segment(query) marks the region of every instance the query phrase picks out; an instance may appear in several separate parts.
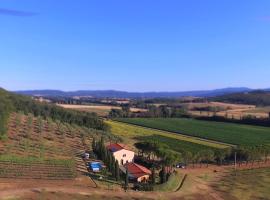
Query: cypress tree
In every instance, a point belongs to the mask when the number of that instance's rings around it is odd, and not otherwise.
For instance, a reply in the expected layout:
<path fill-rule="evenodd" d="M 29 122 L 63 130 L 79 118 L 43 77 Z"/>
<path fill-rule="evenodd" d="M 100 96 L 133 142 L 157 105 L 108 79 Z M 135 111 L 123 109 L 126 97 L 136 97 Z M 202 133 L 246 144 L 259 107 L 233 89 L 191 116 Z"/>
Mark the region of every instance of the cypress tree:
<path fill-rule="evenodd" d="M 107 149 L 105 149 L 104 154 L 104 164 L 105 162 L 107 166 L 109 162 L 109 155 Z"/>
<path fill-rule="evenodd" d="M 112 160 L 113 158 L 111 154 L 109 154 L 109 158 L 107 166 L 108 166 L 108 170 L 111 171 L 112 167 L 111 169 L 112 164 Z"/>
<path fill-rule="evenodd" d="M 105 153 L 106 149 L 104 143 L 103 137 L 102 137 L 100 142 L 100 146 L 101 150 L 100 149 L 101 153 L 101 158 L 104 162 L 105 159 L 105 157 L 106 151 Z"/>
<path fill-rule="evenodd" d="M 167 178 L 167 176 L 165 166 L 163 166 L 161 172 L 160 171 L 160 176 L 161 184 L 166 182 Z"/>
<path fill-rule="evenodd" d="M 102 135 L 100 142 L 101 146 L 104 146 L 104 137 Z"/>
<path fill-rule="evenodd" d="M 115 161 L 115 175 L 116 181 L 119 181 L 120 180 L 120 176 L 119 167 L 118 161 Z"/>
<path fill-rule="evenodd" d="M 111 170 L 112 175 L 115 179 L 115 160 L 113 156 L 112 157 Z"/>
<path fill-rule="evenodd" d="M 96 152 L 96 142 L 94 137 L 93 136 L 92 144 L 92 148 L 93 152 Z"/>
<path fill-rule="evenodd" d="M 151 183 L 154 184 L 155 184 L 155 169 L 153 167 L 151 170 Z"/>
<path fill-rule="evenodd" d="M 128 189 L 129 178 L 128 180 L 128 170 L 126 169 L 125 183 L 125 189 L 124 187 L 125 191 Z"/>

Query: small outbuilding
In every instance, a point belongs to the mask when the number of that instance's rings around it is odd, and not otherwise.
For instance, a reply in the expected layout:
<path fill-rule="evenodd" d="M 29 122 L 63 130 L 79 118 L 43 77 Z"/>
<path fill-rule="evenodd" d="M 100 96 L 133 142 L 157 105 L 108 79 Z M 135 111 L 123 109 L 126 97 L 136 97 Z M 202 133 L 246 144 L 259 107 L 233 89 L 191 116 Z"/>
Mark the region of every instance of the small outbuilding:
<path fill-rule="evenodd" d="M 120 167 L 121 171 L 125 174 L 127 170 L 128 174 L 128 176 L 130 180 L 137 182 L 146 182 L 148 181 L 151 174 L 151 171 L 145 167 L 135 163 L 126 163 L 125 165 L 121 166 Z"/>

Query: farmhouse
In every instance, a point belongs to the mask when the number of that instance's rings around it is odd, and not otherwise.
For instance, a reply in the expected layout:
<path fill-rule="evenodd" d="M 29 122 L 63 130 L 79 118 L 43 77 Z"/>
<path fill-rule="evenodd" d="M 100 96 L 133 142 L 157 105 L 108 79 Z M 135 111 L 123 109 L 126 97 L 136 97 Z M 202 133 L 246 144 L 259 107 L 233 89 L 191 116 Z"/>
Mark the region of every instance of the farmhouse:
<path fill-rule="evenodd" d="M 125 149 L 125 147 L 121 144 L 114 143 L 107 146 L 107 148 L 113 155 L 115 159 L 116 160 L 117 160 L 120 166 L 134 161 L 134 157 L 135 153 L 132 151 Z"/>
<path fill-rule="evenodd" d="M 148 181 L 151 174 L 151 171 L 148 169 L 138 164 L 134 163 L 126 163 L 125 165 L 121 166 L 120 167 L 121 171 L 124 173 L 128 172 L 128 176 L 130 180 L 138 182 L 146 182 Z"/>

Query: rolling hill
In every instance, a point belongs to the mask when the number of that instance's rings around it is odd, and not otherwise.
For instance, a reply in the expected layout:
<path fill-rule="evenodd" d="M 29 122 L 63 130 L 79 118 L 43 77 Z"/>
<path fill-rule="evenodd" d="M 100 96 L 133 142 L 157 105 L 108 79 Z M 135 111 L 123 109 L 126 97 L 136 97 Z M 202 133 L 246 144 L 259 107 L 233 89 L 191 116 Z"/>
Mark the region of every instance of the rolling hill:
<path fill-rule="evenodd" d="M 101 130 L 105 130 L 106 126 L 103 122 L 103 120 L 99 118 L 95 113 L 89 113 L 70 110 L 67 110 L 58 106 L 46 103 L 38 102 L 29 97 L 12 93 L 0 88 L 0 140 L 4 136 L 7 128 L 7 124 L 9 116 L 13 112 L 21 112 L 25 114 L 29 114 L 30 113 L 37 117 L 37 116 L 41 116 L 45 119 L 50 117 L 54 120 L 58 120 L 64 123 L 73 123 L 80 126 L 84 126 L 88 128 L 93 128 Z"/>
<path fill-rule="evenodd" d="M 247 92 L 252 90 L 253 89 L 242 87 L 237 87 L 233 88 L 227 88 L 211 90 L 186 91 L 174 92 L 130 92 L 111 90 L 87 90 L 73 91 L 69 91 L 65 92 L 60 90 L 32 90 L 20 91 L 16 91 L 16 93 L 25 95 L 34 96 L 58 97 L 64 97 L 83 96 L 87 96 L 99 98 L 175 98 L 187 96 L 206 97 L 211 97 L 221 95 L 234 93 L 241 92 Z"/>

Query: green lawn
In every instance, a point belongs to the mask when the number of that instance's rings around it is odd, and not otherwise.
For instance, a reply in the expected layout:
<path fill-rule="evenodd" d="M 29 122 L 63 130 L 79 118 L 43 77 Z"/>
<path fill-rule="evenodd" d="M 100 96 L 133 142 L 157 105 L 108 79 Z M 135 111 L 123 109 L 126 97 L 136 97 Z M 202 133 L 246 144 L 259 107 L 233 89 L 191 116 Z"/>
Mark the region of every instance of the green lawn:
<path fill-rule="evenodd" d="M 230 123 L 216 122 L 197 120 L 193 119 L 177 118 L 125 118 L 117 120 L 128 123 L 142 126 L 152 128 L 179 133 L 202 138 L 214 140 L 227 143 L 239 145 L 270 144 L 270 128 L 266 127 L 257 126 L 245 125 Z"/>

